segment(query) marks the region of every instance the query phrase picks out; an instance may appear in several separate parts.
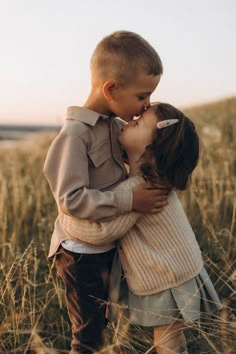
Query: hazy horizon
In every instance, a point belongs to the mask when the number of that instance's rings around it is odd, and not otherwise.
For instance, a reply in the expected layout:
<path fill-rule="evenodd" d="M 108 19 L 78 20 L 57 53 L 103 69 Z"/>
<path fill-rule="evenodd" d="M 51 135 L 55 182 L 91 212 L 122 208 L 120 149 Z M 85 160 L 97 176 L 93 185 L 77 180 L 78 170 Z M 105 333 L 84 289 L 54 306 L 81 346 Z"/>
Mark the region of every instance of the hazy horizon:
<path fill-rule="evenodd" d="M 234 44 L 236 3 L 232 0 L 187 1 L 183 0 L 148 0 L 143 3 L 138 3 L 133 0 L 122 0 L 112 4 L 107 0 L 81 2 L 76 0 L 31 0 L 9 0 L 5 2 L 0 0 L 1 7 L 0 18 L 0 35 L 2 52 L 0 58 L 0 85 L 1 89 L 0 116 L 0 124 L 59 125 L 63 123 L 67 105 L 82 105 L 89 93 L 90 85 L 89 60 L 93 50 L 99 40 L 115 30 L 124 29 L 139 33 L 152 44 L 161 56 L 164 66 L 164 74 L 158 87 L 152 96 L 152 100 L 169 102 L 181 108 L 209 103 L 236 95 L 236 48 Z"/>
<path fill-rule="evenodd" d="M 57 127 L 62 125 L 66 117 L 64 117 L 62 122 L 54 122 L 36 121 L 32 120 L 26 121 L 27 120 L 21 121 L 12 121 L 8 122 L 3 120 L 0 120 L 0 128 L 10 126 L 8 127 L 21 126 L 27 126 L 32 127 L 36 126 L 43 127 L 43 126 L 48 127 Z M 186 109 L 193 108 L 200 106 L 217 103 L 226 100 L 234 98 L 236 98 L 236 95 L 229 95 L 231 96 L 224 97 L 220 97 L 209 101 L 196 103 L 188 105 L 178 106 L 182 109 Z"/>

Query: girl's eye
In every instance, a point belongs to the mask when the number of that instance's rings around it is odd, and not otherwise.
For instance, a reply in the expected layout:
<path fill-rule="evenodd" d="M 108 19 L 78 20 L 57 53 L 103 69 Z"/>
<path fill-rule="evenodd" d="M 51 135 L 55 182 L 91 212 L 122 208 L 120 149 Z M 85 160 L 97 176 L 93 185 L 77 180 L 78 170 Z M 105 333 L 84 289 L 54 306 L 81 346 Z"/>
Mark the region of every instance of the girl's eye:
<path fill-rule="evenodd" d="M 140 101 L 145 100 L 145 97 L 143 96 L 137 96 Z"/>

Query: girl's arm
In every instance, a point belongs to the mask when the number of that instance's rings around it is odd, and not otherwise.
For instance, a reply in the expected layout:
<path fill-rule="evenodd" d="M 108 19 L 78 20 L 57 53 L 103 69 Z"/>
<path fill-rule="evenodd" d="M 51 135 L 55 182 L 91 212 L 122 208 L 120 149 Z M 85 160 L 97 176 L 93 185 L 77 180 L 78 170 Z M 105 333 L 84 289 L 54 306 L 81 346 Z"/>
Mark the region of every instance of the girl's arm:
<path fill-rule="evenodd" d="M 111 221 L 105 222 L 95 222 L 90 220 L 80 219 L 66 215 L 67 214 L 60 214 L 61 220 L 62 218 L 63 227 L 67 234 L 81 241 L 91 244 L 96 245 L 100 245 L 105 244 L 118 239 L 122 237 L 134 226 L 136 222 L 141 216 L 141 214 L 134 212 L 129 212 L 118 217 Z"/>

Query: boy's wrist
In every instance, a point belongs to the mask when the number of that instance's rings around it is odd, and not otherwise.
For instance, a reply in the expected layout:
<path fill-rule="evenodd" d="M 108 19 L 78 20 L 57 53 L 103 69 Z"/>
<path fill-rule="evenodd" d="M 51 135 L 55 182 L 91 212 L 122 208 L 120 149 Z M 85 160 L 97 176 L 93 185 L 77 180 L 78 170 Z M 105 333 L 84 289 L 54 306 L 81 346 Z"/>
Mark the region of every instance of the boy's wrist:
<path fill-rule="evenodd" d="M 133 203 L 133 193 L 132 189 L 126 189 L 128 190 L 116 191 L 115 191 L 117 203 L 117 216 L 128 212 L 132 211 Z"/>

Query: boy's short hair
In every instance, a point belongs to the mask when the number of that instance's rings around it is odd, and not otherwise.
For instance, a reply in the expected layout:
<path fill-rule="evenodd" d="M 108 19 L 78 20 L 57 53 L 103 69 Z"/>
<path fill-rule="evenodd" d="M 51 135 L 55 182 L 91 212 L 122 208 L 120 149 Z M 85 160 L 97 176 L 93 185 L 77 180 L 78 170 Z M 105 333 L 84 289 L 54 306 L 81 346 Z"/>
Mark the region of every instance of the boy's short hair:
<path fill-rule="evenodd" d="M 91 64 L 92 80 L 95 76 L 97 80 L 117 79 L 121 85 L 125 85 L 133 83 L 138 72 L 142 72 L 148 75 L 161 75 L 163 72 L 163 68 L 161 60 L 158 54 L 152 46 L 143 38 L 139 35 L 135 33 L 127 31 L 116 31 L 101 40 L 96 47 L 91 58 Z"/>

